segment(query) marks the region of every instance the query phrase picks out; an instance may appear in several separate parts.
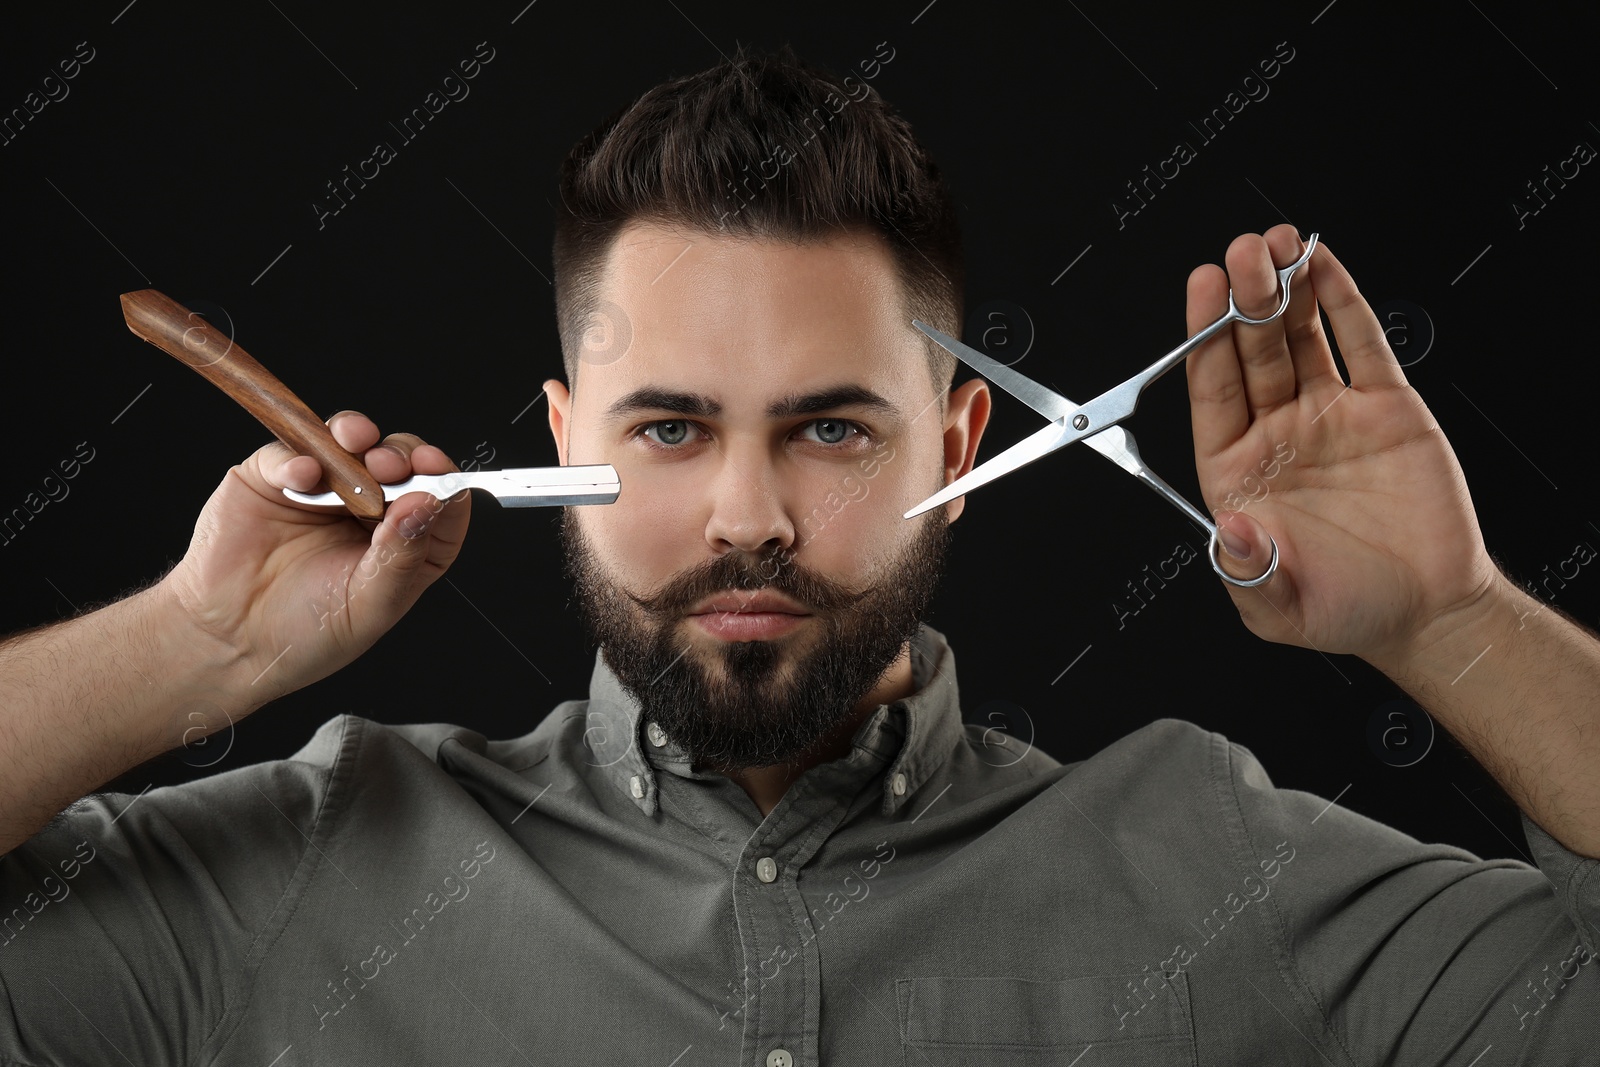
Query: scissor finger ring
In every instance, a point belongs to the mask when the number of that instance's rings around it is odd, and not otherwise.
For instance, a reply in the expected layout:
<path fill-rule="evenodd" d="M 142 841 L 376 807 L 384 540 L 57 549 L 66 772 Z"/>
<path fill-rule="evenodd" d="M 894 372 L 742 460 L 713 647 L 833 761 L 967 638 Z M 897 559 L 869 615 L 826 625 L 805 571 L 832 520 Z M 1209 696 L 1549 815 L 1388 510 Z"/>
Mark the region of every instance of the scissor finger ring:
<path fill-rule="evenodd" d="M 1239 579 L 1227 573 L 1220 564 L 1219 549 L 1219 527 L 1213 526 L 1208 552 L 1214 571 L 1228 583 L 1240 588 L 1251 588 L 1260 586 L 1268 582 L 1274 575 L 1278 565 L 1279 553 L 1275 540 L 1269 535 L 1271 546 L 1271 555 L 1268 567 L 1262 575 L 1253 579 Z"/>

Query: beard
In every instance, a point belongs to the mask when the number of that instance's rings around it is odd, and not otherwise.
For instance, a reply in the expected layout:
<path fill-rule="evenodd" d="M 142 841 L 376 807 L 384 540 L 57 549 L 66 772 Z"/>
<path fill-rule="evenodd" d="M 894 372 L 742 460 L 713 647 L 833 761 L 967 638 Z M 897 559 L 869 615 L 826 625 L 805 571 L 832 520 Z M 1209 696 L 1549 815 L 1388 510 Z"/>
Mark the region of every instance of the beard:
<path fill-rule="evenodd" d="M 693 771 L 707 768 L 723 772 L 784 764 L 795 766 L 828 743 L 853 715 L 855 706 L 887 673 L 916 632 L 942 576 L 950 537 L 945 507 L 927 511 L 915 536 L 880 567 L 868 586 L 855 590 L 806 568 L 782 550 L 755 557 L 734 549 L 668 580 L 653 595 L 636 595 L 611 579 L 584 534 L 571 506 L 564 506 L 560 523 L 567 572 L 574 580 L 580 612 L 609 669 L 641 707 L 644 721 L 654 721 L 690 760 Z M 746 597 L 765 587 L 786 594 L 814 617 L 775 639 L 733 641 L 713 636 L 714 648 L 679 629 L 694 625 L 687 613 L 707 597 L 732 591 Z"/>

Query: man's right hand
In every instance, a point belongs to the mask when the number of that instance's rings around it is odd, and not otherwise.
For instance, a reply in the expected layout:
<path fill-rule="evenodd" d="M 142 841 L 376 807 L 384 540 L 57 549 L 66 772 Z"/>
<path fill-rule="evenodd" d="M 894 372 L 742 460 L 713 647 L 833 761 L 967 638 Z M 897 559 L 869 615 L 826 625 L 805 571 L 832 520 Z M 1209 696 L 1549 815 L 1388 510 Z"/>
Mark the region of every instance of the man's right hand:
<path fill-rule="evenodd" d="M 275 440 L 232 468 L 201 511 L 187 554 L 159 583 L 171 593 L 205 640 L 219 642 L 238 666 L 230 696 L 246 703 L 235 712 L 245 715 L 266 703 L 335 672 L 373 645 L 454 562 L 469 525 L 471 493 L 463 489 L 449 503 L 419 491 L 390 502 L 381 523 L 371 529 L 345 509 L 296 504 L 280 490 L 326 491 L 319 462 Z M 350 452 L 362 455 L 376 481 L 397 483 L 417 474 L 444 474 L 458 469 L 444 452 L 409 433 L 395 433 L 381 439 L 378 428 L 367 416 L 347 409 L 327 420 L 335 440 Z"/>
<path fill-rule="evenodd" d="M 199 515 L 189 550 L 156 585 L 72 618 L 0 639 L 0 856 L 27 840 L 64 807 L 140 763 L 227 725 L 285 694 L 333 673 L 370 647 L 454 561 L 468 526 L 471 494 L 463 488 L 450 503 L 417 491 L 389 503 L 381 523 L 369 528 L 343 508 L 300 505 L 282 494 L 283 487 L 314 493 L 323 487 L 320 463 L 275 441 L 230 469 Z M 444 474 L 458 469 L 442 451 L 411 434 L 392 434 L 380 442 L 378 427 L 360 413 L 345 411 L 328 420 L 337 443 L 362 457 L 378 483 L 396 483 L 416 474 Z"/>

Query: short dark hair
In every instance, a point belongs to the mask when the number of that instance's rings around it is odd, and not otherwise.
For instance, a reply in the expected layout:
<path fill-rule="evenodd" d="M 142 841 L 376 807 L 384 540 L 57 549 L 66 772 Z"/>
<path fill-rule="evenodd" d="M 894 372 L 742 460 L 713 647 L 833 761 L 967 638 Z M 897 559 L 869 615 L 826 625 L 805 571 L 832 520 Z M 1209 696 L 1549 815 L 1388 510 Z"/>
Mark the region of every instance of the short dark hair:
<path fill-rule="evenodd" d="M 732 58 L 696 74 L 671 78 L 615 112 L 575 145 L 561 165 L 553 248 L 554 290 L 565 372 L 574 390 L 584 335 L 597 308 L 597 289 L 606 256 L 620 230 L 635 219 L 704 232 L 801 242 L 826 239 L 843 231 L 874 233 L 888 242 L 909 315 L 958 338 L 965 294 L 961 242 L 954 201 L 929 153 L 916 141 L 910 126 L 864 79 L 838 76 L 805 62 L 786 44 L 768 55 L 739 47 Z M 935 392 L 944 401 L 957 361 L 936 343 L 922 337 Z"/>

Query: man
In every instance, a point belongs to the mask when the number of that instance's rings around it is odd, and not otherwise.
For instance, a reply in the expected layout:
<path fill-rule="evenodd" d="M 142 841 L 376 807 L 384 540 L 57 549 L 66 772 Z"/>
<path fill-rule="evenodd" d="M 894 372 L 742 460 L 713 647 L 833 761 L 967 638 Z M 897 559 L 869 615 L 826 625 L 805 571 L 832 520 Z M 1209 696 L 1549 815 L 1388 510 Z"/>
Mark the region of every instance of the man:
<path fill-rule="evenodd" d="M 954 213 L 935 166 L 882 100 L 783 51 L 658 85 L 577 145 L 564 168 L 555 258 L 567 383 L 545 383 L 560 462 L 616 466 L 619 500 L 567 512 L 562 536 L 584 616 L 601 645 L 588 699 L 563 702 L 525 737 L 494 742 L 459 724 L 388 726 L 355 714 L 331 719 L 298 755 L 134 797 L 84 794 L 179 740 L 173 716 L 203 700 L 240 717 L 345 665 L 379 638 L 458 555 L 470 502 L 402 497 L 377 528 L 287 502 L 280 488 L 315 489 L 319 464 L 270 444 L 230 471 L 202 512 L 188 554 L 153 587 L 89 615 L 13 637 L 0 651 L 6 705 L 0 783 L 1 1062 L 512 1063 L 1349 1063 L 1594 1062 L 1600 844 L 1596 638 L 1516 590 L 1487 557 L 1458 464 L 1348 275 L 1324 246 L 1296 280 L 1282 321 L 1225 332 L 1187 362 L 1201 489 L 1216 502 L 1287 439 L 1297 451 L 1253 516 L 1221 512 L 1237 577 L 1262 574 L 1269 532 L 1282 551 L 1272 582 L 1231 593 L 1248 627 L 1263 638 L 1361 655 L 1411 692 L 1494 772 L 1521 807 L 1538 868 L 1426 844 L 1306 793 L 1275 789 L 1247 749 L 1185 722 L 1165 718 L 1068 767 L 1035 749 L 1003 753 L 961 720 L 953 651 L 921 621 L 961 499 L 908 523 L 901 513 L 972 468 L 990 406 L 981 380 L 950 390 L 953 362 L 908 326 L 913 315 L 956 334 L 962 283 Z M 1191 333 L 1235 299 L 1252 316 L 1273 306 L 1273 269 L 1303 248 L 1289 226 L 1242 237 L 1188 283 Z M 454 469 L 440 449 L 346 411 L 329 425 L 383 482 Z M 1345 386 L 1320 331 L 1320 300 L 1352 374 Z"/>

